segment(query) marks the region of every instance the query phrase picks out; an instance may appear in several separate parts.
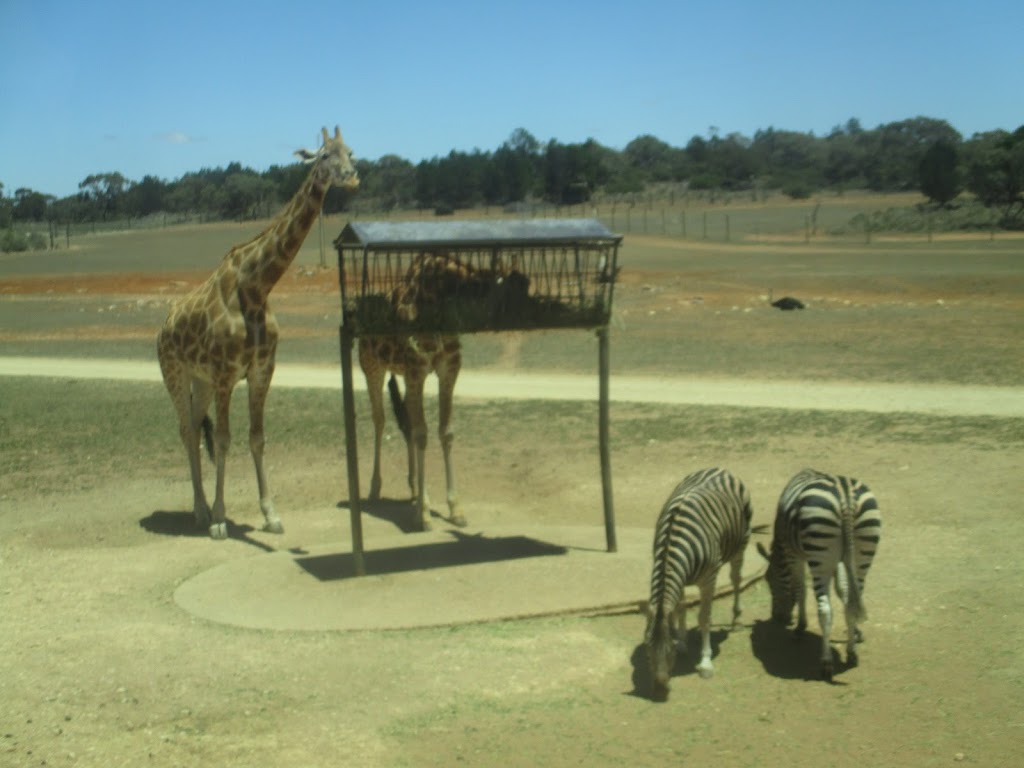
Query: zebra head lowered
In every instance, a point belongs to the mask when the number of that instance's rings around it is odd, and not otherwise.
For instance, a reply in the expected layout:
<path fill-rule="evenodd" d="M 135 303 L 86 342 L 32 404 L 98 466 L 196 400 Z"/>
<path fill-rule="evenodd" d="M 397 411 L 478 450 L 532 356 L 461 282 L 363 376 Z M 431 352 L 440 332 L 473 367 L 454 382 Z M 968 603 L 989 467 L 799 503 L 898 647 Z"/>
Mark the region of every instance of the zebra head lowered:
<path fill-rule="evenodd" d="M 759 541 L 756 546 L 758 551 L 768 562 L 768 567 L 765 573 L 765 579 L 768 584 L 771 595 L 771 611 L 772 619 L 786 626 L 792 623 L 793 613 L 798 597 L 798 586 L 789 578 L 783 552 L 777 541 L 773 541 L 770 554 Z"/>

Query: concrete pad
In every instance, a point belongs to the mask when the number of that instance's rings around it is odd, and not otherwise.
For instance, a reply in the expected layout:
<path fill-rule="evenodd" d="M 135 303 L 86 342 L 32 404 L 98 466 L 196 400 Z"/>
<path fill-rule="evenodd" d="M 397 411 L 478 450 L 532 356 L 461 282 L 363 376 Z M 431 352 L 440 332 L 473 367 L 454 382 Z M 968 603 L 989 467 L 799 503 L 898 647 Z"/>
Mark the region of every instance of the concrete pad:
<path fill-rule="evenodd" d="M 648 529 L 618 528 L 618 553 L 606 553 L 603 527 L 538 527 L 491 527 L 473 531 L 445 529 L 423 533 L 367 538 L 365 558 L 367 576 L 355 577 L 350 542 L 256 555 L 221 564 L 182 583 L 173 596 L 186 611 L 207 620 L 247 628 L 285 630 L 393 630 L 567 614 L 592 614 L 633 610 L 648 597 L 653 533 Z M 745 560 L 744 585 L 757 580 L 763 573 L 763 559 L 750 547 Z M 720 593 L 728 594 L 728 567 L 719 572 Z"/>

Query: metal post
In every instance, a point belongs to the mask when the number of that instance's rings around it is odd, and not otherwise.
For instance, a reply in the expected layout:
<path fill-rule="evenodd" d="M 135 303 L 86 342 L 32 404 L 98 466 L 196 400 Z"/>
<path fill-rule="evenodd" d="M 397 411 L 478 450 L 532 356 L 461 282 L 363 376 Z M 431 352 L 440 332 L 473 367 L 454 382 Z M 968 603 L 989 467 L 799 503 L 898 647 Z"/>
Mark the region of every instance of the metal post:
<path fill-rule="evenodd" d="M 607 325 L 597 331 L 599 343 L 599 447 L 603 494 L 604 518 L 608 553 L 617 552 L 613 503 L 609 439 L 609 333 Z"/>
<path fill-rule="evenodd" d="M 365 575 L 358 468 L 355 410 L 352 371 L 352 359 L 353 337 L 349 327 L 343 324 L 340 328 L 340 337 L 343 405 L 346 441 L 346 450 L 353 557 L 356 577 Z"/>

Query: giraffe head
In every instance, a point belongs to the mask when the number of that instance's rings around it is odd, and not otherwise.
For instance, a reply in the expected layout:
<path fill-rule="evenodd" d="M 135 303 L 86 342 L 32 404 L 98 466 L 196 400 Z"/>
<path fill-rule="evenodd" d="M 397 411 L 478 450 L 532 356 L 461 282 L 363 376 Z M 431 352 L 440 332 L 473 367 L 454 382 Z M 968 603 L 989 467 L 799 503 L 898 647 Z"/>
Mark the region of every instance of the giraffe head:
<path fill-rule="evenodd" d="M 313 172 L 329 187 L 334 186 L 353 191 L 359 187 L 359 178 L 353 162 L 353 154 L 342 139 L 340 128 L 336 126 L 334 137 L 330 137 L 326 128 L 322 128 L 323 144 L 319 151 L 299 150 L 294 153 L 306 163 L 314 163 L 316 167 Z"/>

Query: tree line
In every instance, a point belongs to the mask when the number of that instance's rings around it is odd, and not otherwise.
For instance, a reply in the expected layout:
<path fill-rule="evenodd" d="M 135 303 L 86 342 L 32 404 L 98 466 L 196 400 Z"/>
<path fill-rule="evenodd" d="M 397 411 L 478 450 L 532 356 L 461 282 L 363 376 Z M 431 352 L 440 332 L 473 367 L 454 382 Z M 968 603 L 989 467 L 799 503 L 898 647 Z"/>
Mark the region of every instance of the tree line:
<path fill-rule="evenodd" d="M 919 116 L 866 129 L 854 118 L 824 136 L 772 128 L 758 130 L 752 138 L 734 132 L 724 136 L 713 125 L 704 136 L 695 136 L 683 147 L 675 147 L 649 134 L 635 138 L 620 152 L 590 139 L 582 143 L 540 142 L 524 128 L 517 129 L 494 151 L 453 151 L 415 164 L 396 155 L 356 162 L 362 181 L 357 199 L 332 191 L 325 202 L 325 213 L 337 213 L 357 204 L 362 209 L 380 211 L 416 208 L 442 214 L 478 206 L 512 206 L 534 200 L 556 205 L 575 205 L 601 197 L 628 196 L 666 185 L 678 190 L 779 191 L 794 198 L 806 198 L 821 190 L 921 191 L 935 206 L 948 206 L 965 191 L 996 212 L 1000 227 L 1024 228 L 1024 127 L 979 133 L 965 139 L 947 121 Z M 149 175 L 136 182 L 117 172 L 96 173 L 81 181 L 77 194 L 61 198 L 23 187 L 7 197 L 0 182 L 0 228 L 16 222 L 77 223 L 139 218 L 160 214 L 204 220 L 266 218 L 297 191 L 309 171 L 302 163 L 273 167 L 261 172 L 232 163 L 223 168 L 203 169 L 169 182 Z"/>

